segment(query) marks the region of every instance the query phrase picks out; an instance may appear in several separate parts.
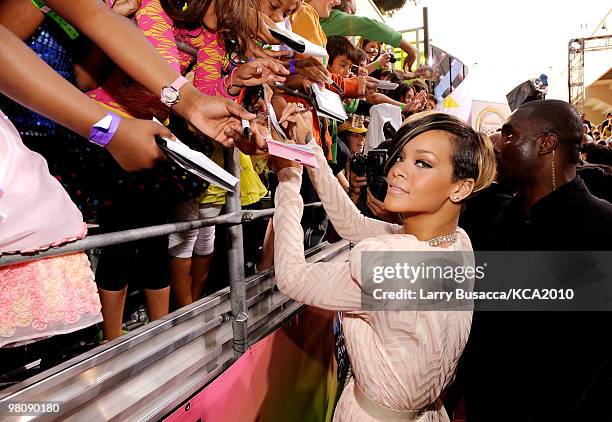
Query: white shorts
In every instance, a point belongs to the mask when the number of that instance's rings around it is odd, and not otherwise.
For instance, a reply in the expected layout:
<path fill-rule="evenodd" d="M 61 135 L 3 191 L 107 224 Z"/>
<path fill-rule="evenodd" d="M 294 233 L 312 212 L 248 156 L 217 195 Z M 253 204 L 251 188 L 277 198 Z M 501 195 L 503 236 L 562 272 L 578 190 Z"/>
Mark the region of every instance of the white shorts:
<path fill-rule="evenodd" d="M 215 230 L 215 226 L 209 226 L 183 232 L 169 234 L 169 241 L 168 250 L 170 256 L 178 258 L 191 258 L 193 254 L 200 255 L 208 255 L 214 252 Z M 194 200 L 182 203 L 172 213 L 170 219 L 174 222 L 182 222 L 215 217 L 219 215 L 223 205 L 209 204 L 200 205 L 198 199 Z"/>

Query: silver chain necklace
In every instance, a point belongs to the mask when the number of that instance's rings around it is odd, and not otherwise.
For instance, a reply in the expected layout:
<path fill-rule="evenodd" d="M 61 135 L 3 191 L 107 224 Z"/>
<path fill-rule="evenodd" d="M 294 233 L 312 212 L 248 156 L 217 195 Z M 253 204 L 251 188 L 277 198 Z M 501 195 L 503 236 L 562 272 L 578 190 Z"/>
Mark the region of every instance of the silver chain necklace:
<path fill-rule="evenodd" d="M 429 245 L 430 246 L 434 247 L 440 244 L 447 243 L 454 243 L 457 241 L 458 235 L 457 237 L 457 232 L 453 232 L 455 233 L 452 233 L 436 237 L 433 238 L 426 241 Z"/>

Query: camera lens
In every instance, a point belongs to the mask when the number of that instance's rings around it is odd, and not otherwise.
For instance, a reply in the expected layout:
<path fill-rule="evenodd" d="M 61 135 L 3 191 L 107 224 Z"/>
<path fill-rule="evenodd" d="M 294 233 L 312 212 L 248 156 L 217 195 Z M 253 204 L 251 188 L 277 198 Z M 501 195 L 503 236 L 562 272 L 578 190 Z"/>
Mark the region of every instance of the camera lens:
<path fill-rule="evenodd" d="M 391 55 L 389 59 L 390 64 L 391 63 L 395 63 L 397 60 L 395 56 Z"/>

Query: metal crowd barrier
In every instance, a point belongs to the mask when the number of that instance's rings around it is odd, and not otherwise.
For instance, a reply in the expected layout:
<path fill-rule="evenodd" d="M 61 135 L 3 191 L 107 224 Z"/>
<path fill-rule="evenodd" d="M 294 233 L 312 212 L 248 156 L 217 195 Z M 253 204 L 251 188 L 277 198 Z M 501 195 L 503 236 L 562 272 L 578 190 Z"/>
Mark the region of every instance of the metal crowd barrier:
<path fill-rule="evenodd" d="M 0 409 L 6 409 L 9 403 L 27 403 L 50 402 L 61 404 L 61 414 L 51 413 L 7 420 L 118 421 L 159 421 L 179 406 L 189 406 L 188 401 L 234 363 L 236 359 L 233 342 L 233 313 L 230 299 L 231 287 L 227 287 L 196 302 L 48 370 L 0 391 Z M 278 291 L 271 269 L 243 281 L 249 318 L 245 321 L 249 344 L 253 344 L 284 325 L 302 311 L 303 305 L 293 301 Z M 339 242 L 332 245 L 320 245 L 306 253 L 307 262 L 345 262 L 348 256 L 348 242 Z"/>
<path fill-rule="evenodd" d="M 217 217 L 173 223 L 127 230 L 90 236 L 63 246 L 29 254 L 14 254 L 0 256 L 0 267 L 81 251 L 86 251 L 113 245 L 157 237 L 193 229 L 221 224 L 228 225 L 228 259 L 230 290 L 232 309 L 234 352 L 238 358 L 248 347 L 246 341 L 247 337 L 246 322 L 248 316 L 246 308 L 243 238 L 242 223 L 270 217 L 274 214 L 275 208 L 263 210 L 242 210 L 240 188 L 240 172 L 238 150 L 232 149 L 226 149 L 224 155 L 227 171 L 239 179 L 233 193 L 228 193 L 226 197 L 226 213 Z M 322 206 L 321 202 L 305 204 L 304 209 L 317 208 Z"/>
<path fill-rule="evenodd" d="M 229 287 L 221 290 L 167 316 L 17 384 L 0 391 L 0 407 L 9 402 L 54 401 L 63 403 L 62 416 L 49 414 L 30 417 L 26 420 L 158 420 L 178 406 L 218 376 L 248 349 L 249 345 L 275 330 L 298 313 L 304 306 L 291 300 L 277 290 L 272 269 L 245 279 L 242 223 L 272 216 L 275 208 L 263 210 L 241 210 L 239 183 L 234 192 L 226 196 L 226 214 L 213 218 L 174 223 L 90 236 L 63 246 L 32 254 L 0 255 L 0 267 L 80 251 L 84 251 L 219 224 L 228 225 L 228 247 Z M 331 245 L 324 243 L 306 252 L 307 261 L 313 262 L 346 260 L 349 248 L 348 242 L 343 241 Z M 226 149 L 225 160 L 227 170 L 239 179 L 238 150 Z M 306 209 L 322 207 L 321 202 L 304 205 Z"/>

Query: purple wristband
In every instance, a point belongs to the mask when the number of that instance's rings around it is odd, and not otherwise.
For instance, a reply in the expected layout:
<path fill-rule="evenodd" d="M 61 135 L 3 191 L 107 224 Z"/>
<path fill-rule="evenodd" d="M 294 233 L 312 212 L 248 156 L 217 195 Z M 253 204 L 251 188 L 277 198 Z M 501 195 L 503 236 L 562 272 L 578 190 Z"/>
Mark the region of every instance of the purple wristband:
<path fill-rule="evenodd" d="M 121 118 L 108 110 L 106 116 L 97 122 L 92 126 L 88 140 L 93 143 L 106 148 L 117 130 Z"/>
<path fill-rule="evenodd" d="M 297 74 L 296 69 L 296 59 L 291 59 L 289 62 L 289 69 L 290 75 L 294 75 Z"/>

